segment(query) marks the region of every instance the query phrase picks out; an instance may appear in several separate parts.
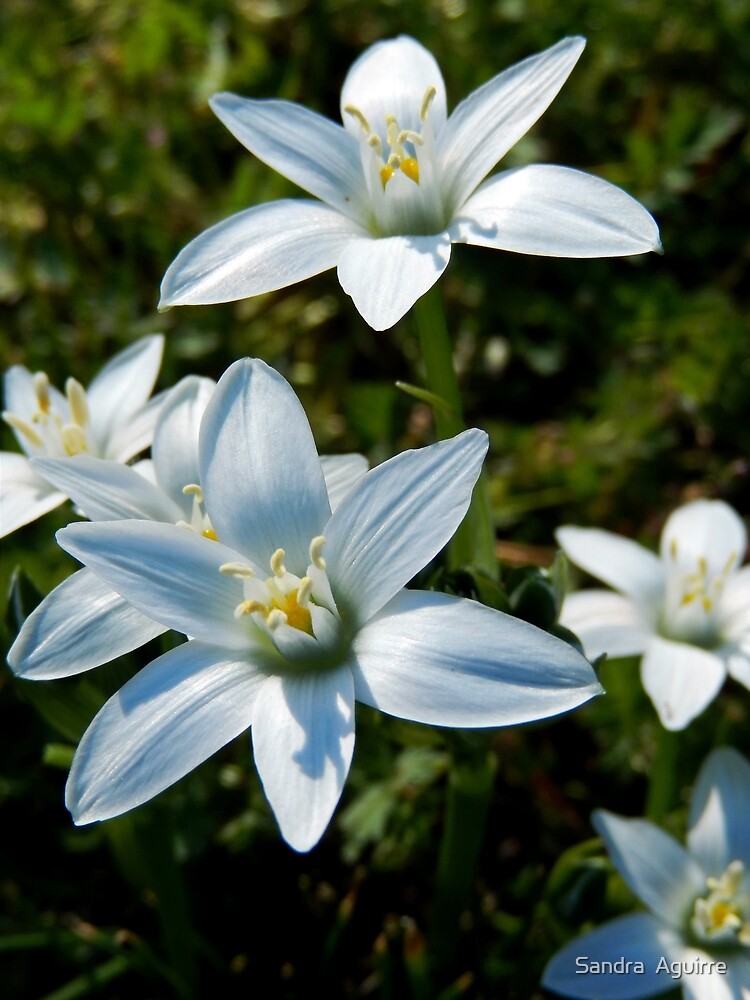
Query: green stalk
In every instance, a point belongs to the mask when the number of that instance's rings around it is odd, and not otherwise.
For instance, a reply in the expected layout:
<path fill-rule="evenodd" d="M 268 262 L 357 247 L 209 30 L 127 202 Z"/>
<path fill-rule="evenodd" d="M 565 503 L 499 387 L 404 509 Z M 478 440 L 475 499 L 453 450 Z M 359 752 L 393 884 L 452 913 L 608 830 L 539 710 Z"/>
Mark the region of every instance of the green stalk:
<path fill-rule="evenodd" d="M 662 823 L 667 814 L 674 804 L 676 789 L 676 772 L 680 737 L 681 733 L 668 730 L 659 724 L 657 729 L 656 750 L 652 765 L 646 803 L 646 816 L 655 823 Z"/>
<path fill-rule="evenodd" d="M 445 819 L 436 875 L 434 907 L 428 937 L 429 951 L 435 973 L 448 970 L 456 951 L 460 936 L 460 920 L 462 913 L 471 906 L 475 875 L 484 839 L 487 818 L 498 760 L 483 741 L 468 754 L 464 751 L 454 752 L 448 783 Z"/>
<path fill-rule="evenodd" d="M 440 289 L 436 284 L 413 307 L 414 316 L 429 390 L 445 403 L 445 407 L 433 407 L 437 435 L 441 439 L 452 437 L 465 429 L 461 399 L 453 363 L 451 342 L 447 328 Z M 452 569 L 471 564 L 497 580 L 498 572 L 493 521 L 491 511 L 487 476 L 484 469 L 475 487 L 468 512 L 449 545 L 447 562 Z"/>

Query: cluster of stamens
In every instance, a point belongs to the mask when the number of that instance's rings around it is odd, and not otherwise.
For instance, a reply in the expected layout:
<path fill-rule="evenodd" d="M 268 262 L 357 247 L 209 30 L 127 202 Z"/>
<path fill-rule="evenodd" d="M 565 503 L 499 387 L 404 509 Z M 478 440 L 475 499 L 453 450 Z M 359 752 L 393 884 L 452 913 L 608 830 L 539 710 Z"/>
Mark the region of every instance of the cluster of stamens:
<path fill-rule="evenodd" d="M 705 557 L 698 557 L 697 572 L 685 574 L 680 578 L 681 591 L 680 606 L 686 606 L 694 602 L 698 601 L 706 613 L 710 613 L 713 609 L 716 601 L 721 594 L 727 577 L 736 563 L 736 552 L 731 552 L 724 566 L 717 575 L 710 577 Z M 674 562 L 677 558 L 677 541 L 673 538 L 670 545 L 670 556 Z"/>
<path fill-rule="evenodd" d="M 75 378 L 68 378 L 65 386 L 69 412 L 68 421 L 52 408 L 49 379 L 43 371 L 34 375 L 33 386 L 37 407 L 30 419 L 8 411 L 2 414 L 4 421 L 24 438 L 32 448 L 54 457 L 74 455 L 89 451 L 89 445 L 87 433 L 90 417 L 88 402 L 85 390 Z"/>
<path fill-rule="evenodd" d="M 187 484 L 182 491 L 184 495 L 192 495 L 193 501 L 190 521 L 181 520 L 177 522 L 177 526 L 187 528 L 204 537 L 216 541 L 218 537 L 204 508 L 204 494 L 199 484 Z"/>
<path fill-rule="evenodd" d="M 699 940 L 709 943 L 733 944 L 737 943 L 750 948 L 750 890 L 742 894 L 741 889 L 744 873 L 744 865 L 740 860 L 733 860 L 719 878 L 709 877 L 707 881 L 708 895 L 696 899 L 691 920 L 691 928 Z"/>
<path fill-rule="evenodd" d="M 252 614 L 258 624 L 262 624 L 273 634 L 281 625 L 287 625 L 315 637 L 310 606 L 315 603 L 312 599 L 314 584 L 311 574 L 300 578 L 289 572 L 284 564 L 285 551 L 279 547 L 271 556 L 270 567 L 273 575 L 262 582 L 256 578 L 252 568 L 242 563 L 225 563 L 220 568 L 220 572 L 243 579 L 246 596 L 235 608 L 235 617 L 239 618 Z M 316 570 L 324 573 L 326 565 L 321 553 L 326 540 L 322 536 L 317 536 L 311 541 L 309 553 L 311 566 L 309 572 Z"/>
<path fill-rule="evenodd" d="M 386 133 L 385 139 L 389 149 L 389 154 L 380 168 L 380 177 L 383 189 L 398 170 L 415 183 L 419 184 L 419 163 L 417 157 L 410 154 L 405 148 L 405 144 L 410 144 L 416 151 L 416 147 L 423 145 L 424 141 L 422 134 L 413 130 L 400 128 L 395 115 L 385 115 Z M 361 110 L 350 104 L 344 107 L 344 111 L 353 117 L 361 127 L 366 137 L 367 143 L 381 159 L 384 154 L 383 141 L 380 135 L 372 129 L 366 117 Z M 436 94 L 436 87 L 429 87 L 425 93 L 420 109 L 420 120 L 422 124 L 426 122 L 430 106 Z"/>

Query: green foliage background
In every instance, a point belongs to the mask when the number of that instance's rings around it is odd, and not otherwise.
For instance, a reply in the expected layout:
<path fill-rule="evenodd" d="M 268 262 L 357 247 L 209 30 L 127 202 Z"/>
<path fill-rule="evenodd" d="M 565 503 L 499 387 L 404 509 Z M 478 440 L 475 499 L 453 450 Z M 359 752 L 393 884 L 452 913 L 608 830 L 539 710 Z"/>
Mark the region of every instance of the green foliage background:
<path fill-rule="evenodd" d="M 5 0 L 0 11 L 0 353 L 3 363 L 45 370 L 59 386 L 70 373 L 86 383 L 107 358 L 142 334 L 162 330 L 168 337 L 161 387 L 193 371 L 216 377 L 239 355 L 259 355 L 287 375 L 303 399 L 322 451 L 364 450 L 374 462 L 431 439 L 430 413 L 392 385 L 397 378 L 420 383 L 415 332 L 408 320 L 380 335 L 367 328 L 330 273 L 280 292 L 235 304 L 155 313 L 160 277 L 178 251 L 207 226 L 248 205 L 299 192 L 247 153 L 209 112 L 206 99 L 217 90 L 293 99 L 335 118 L 345 70 L 367 44 L 403 31 L 432 49 L 443 70 L 451 105 L 502 68 L 571 34 L 585 34 L 589 46 L 557 100 L 502 165 L 552 161 L 588 170 L 621 185 L 650 208 L 663 229 L 664 257 L 570 262 L 457 247 L 442 286 L 470 420 L 491 433 L 491 486 L 500 537 L 520 544 L 523 558 L 549 563 L 555 525 L 566 522 L 607 527 L 653 544 L 668 510 L 695 495 L 721 496 L 745 514 L 750 508 L 749 167 L 750 14 L 745 0 L 573 0 L 429 0 L 233 0 Z M 302 997 L 319 981 L 332 997 L 433 998 L 424 978 L 424 947 L 449 745 L 444 734 L 360 712 L 355 766 L 334 825 L 313 855 L 299 858 L 281 843 L 258 786 L 247 743 L 240 740 L 146 810 L 102 826 L 75 830 L 60 801 L 70 749 L 97 706 L 141 662 L 131 658 L 78 680 L 30 686 L 3 675 L 0 714 L 6 737 L 0 791 L 7 845 L 0 873 L 0 945 L 8 998 L 217 996 Z M 496 790 L 475 898 L 465 916 L 458 958 L 440 979 L 441 997 L 531 997 L 548 955 L 583 924 L 627 905 L 599 854 L 579 850 L 549 876 L 562 851 L 589 838 L 588 813 L 596 805 L 640 815 L 658 728 L 638 683 L 635 663 L 605 665 L 606 697 L 567 720 L 495 733 Z M 681 738 L 674 827 L 680 829 L 685 791 L 710 745 L 724 740 L 747 750 L 748 692 L 733 685 Z M 9 538 L 3 550 L 3 587 L 17 563 L 44 594 L 73 567 L 51 536 L 71 515 L 63 509 Z M 176 852 L 185 883 L 167 877 L 159 858 Z M 18 624 L 10 606 L 6 638 L 12 640 Z"/>

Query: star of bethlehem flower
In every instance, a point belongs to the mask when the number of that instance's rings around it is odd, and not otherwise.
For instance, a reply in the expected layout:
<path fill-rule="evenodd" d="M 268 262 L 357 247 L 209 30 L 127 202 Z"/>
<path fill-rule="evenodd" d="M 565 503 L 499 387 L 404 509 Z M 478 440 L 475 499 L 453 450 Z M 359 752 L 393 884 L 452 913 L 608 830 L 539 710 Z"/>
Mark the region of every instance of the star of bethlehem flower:
<path fill-rule="evenodd" d="M 541 984 L 555 993 L 584 1000 L 598 1000 L 602 997 L 630 1000 L 658 995 L 681 985 L 684 1000 L 750 1000 L 750 764 L 737 751 L 724 747 L 710 753 L 697 778 L 690 805 L 687 849 L 647 820 L 624 818 L 605 811 L 597 811 L 592 820 L 622 878 L 648 909 L 616 918 L 570 942 L 549 961 Z M 626 971 L 611 971 L 617 961 Z"/>
<path fill-rule="evenodd" d="M 160 307 L 230 301 L 276 290 L 336 266 L 341 285 L 369 325 L 378 330 L 393 326 L 438 279 L 449 262 L 452 243 L 465 243 L 530 254 L 581 258 L 639 254 L 660 248 L 658 228 L 646 209 L 620 189 L 589 174 L 555 165 L 531 165 L 483 179 L 552 102 L 583 50 L 585 39 L 571 37 L 497 75 L 447 114 L 445 85 L 434 57 L 413 39 L 405 36 L 371 45 L 350 68 L 340 96 L 343 127 L 297 104 L 279 100 L 248 100 L 225 92 L 209 102 L 216 115 L 253 154 L 319 200 L 293 199 L 276 201 L 242 211 L 201 234 L 180 253 L 164 276 Z"/>
<path fill-rule="evenodd" d="M 67 378 L 64 395 L 54 388 L 44 372 L 31 373 L 24 366 L 12 366 L 6 373 L 4 379 L 5 410 L 1 417 L 12 428 L 23 454 L 2 451 L 2 482 L 0 486 L 0 538 L 59 506 L 69 497 L 45 479 L 31 464 L 31 459 L 44 456 L 65 458 L 85 454 L 125 463 L 151 444 L 155 423 L 163 397 L 159 396 L 149 401 L 161 364 L 164 338 L 158 334 L 141 339 L 113 357 L 85 389 L 75 378 Z"/>
<path fill-rule="evenodd" d="M 721 688 L 727 673 L 750 689 L 750 566 L 739 568 L 747 547 L 747 532 L 737 513 L 722 501 L 697 500 L 681 507 L 670 515 L 661 534 L 660 558 L 633 541 L 602 530 L 566 526 L 557 531 L 557 542 L 571 561 L 618 591 L 590 590 L 567 595 L 561 613 L 561 622 L 580 637 L 587 655 L 593 659 L 604 653 L 614 657 L 641 655 L 641 679 L 665 729 L 680 730 L 705 709 Z"/>
<path fill-rule="evenodd" d="M 216 538 L 200 486 L 198 451 L 199 431 L 203 414 L 217 384 L 211 379 L 189 376 L 176 385 L 166 396 L 155 427 L 151 458 L 130 466 L 82 455 L 67 459 L 31 459 L 34 470 L 60 490 L 92 521 L 135 519 L 175 524 L 210 539 Z M 55 588 L 26 619 L 7 657 L 14 674 L 29 680 L 47 680 L 84 672 L 137 648 L 166 631 L 166 627 L 135 608 L 89 569 L 83 568 Z M 368 468 L 363 455 L 321 456 L 321 463 L 330 505 L 334 508 Z"/>
<path fill-rule="evenodd" d="M 433 724 L 467 727 L 508 725 L 555 715 L 585 702 L 600 691 L 589 663 L 573 648 L 530 625 L 465 599 L 402 588 L 447 543 L 464 515 L 487 448 L 487 435 L 476 429 L 418 451 L 405 452 L 365 474 L 332 513 L 310 427 L 297 398 L 283 378 L 260 361 L 244 359 L 225 372 L 207 408 L 200 431 L 199 477 L 217 541 L 165 524 L 133 521 L 74 524 L 58 533 L 59 542 L 137 608 L 192 638 L 146 666 L 103 707 L 81 740 L 68 781 L 67 801 L 77 824 L 113 817 L 155 796 L 250 726 L 255 760 L 268 799 L 287 842 L 300 852 L 312 848 L 323 834 L 340 796 L 354 750 L 354 698 L 396 716 Z"/>

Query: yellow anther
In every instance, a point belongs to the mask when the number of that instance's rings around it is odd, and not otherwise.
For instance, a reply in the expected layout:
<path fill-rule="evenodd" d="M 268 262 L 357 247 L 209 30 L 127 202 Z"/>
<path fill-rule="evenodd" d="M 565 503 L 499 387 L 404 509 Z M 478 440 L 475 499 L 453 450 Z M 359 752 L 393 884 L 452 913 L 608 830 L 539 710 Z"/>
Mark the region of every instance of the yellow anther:
<path fill-rule="evenodd" d="M 681 607 L 690 603 L 698 597 L 698 593 L 694 591 L 689 591 L 684 593 L 681 599 L 680 603 Z"/>
<path fill-rule="evenodd" d="M 204 500 L 203 492 L 201 488 L 198 484 L 187 484 L 182 490 L 183 495 L 191 495 L 195 496 L 198 502 L 202 504 Z"/>
<path fill-rule="evenodd" d="M 676 560 L 678 552 L 677 540 L 673 537 L 670 542 L 670 555 L 672 560 Z"/>
<path fill-rule="evenodd" d="M 380 177 L 383 188 L 384 190 L 388 182 L 392 177 L 395 171 L 390 165 L 386 164 L 380 169 Z"/>
<path fill-rule="evenodd" d="M 424 95 L 420 109 L 420 119 L 423 123 L 426 120 L 431 104 L 436 95 L 436 88 L 433 86 L 429 86 Z"/>
<path fill-rule="evenodd" d="M 321 535 L 313 538 L 310 544 L 309 550 L 310 562 L 317 568 L 321 570 L 326 570 L 326 563 L 322 555 L 322 550 L 325 545 L 326 541 L 325 537 Z"/>
<path fill-rule="evenodd" d="M 244 600 L 237 605 L 234 612 L 234 616 L 238 618 L 254 612 L 259 611 L 265 614 L 268 610 L 265 606 L 254 600 Z"/>
<path fill-rule="evenodd" d="M 305 576 L 301 579 L 299 588 L 296 593 L 297 604 L 302 608 L 306 608 L 309 602 L 313 585 L 310 577 Z"/>
<path fill-rule="evenodd" d="M 82 428 L 76 424 L 67 424 L 62 428 L 61 435 L 62 443 L 67 455 L 72 456 L 88 450 L 88 448 L 85 434 Z"/>
<path fill-rule="evenodd" d="M 371 133 L 372 131 L 366 118 L 360 110 L 352 105 L 346 105 L 343 110 L 357 121 L 366 133 Z"/>
<path fill-rule="evenodd" d="M 266 618 L 266 623 L 272 631 L 284 624 L 287 624 L 288 616 L 282 611 L 274 607 L 268 614 Z"/>
<path fill-rule="evenodd" d="M 14 414 L 6 411 L 1 415 L 6 424 L 18 432 L 26 438 L 29 443 L 36 447 L 42 447 L 43 443 L 42 439 L 33 426 L 26 421 Z"/>
<path fill-rule="evenodd" d="M 285 552 L 283 549 L 279 548 L 272 554 L 270 561 L 270 567 L 275 577 L 282 578 L 286 573 L 286 569 L 283 563 Z"/>
<path fill-rule="evenodd" d="M 50 385 L 48 376 L 43 372 L 37 372 L 34 376 L 33 381 L 33 385 L 40 413 L 47 414 L 50 409 L 50 400 L 49 391 Z"/>
<path fill-rule="evenodd" d="M 304 602 L 300 598 L 304 578 L 299 589 L 290 592 L 280 600 L 276 599 L 273 602 L 273 609 L 269 613 L 266 620 L 269 627 L 274 628 L 281 624 L 288 624 L 289 626 L 313 635 L 311 613 L 305 605 L 309 597 L 309 592 Z M 271 621 L 272 616 L 283 615 L 283 621 L 277 621 L 275 626 Z"/>
<path fill-rule="evenodd" d="M 406 129 L 400 132 L 397 138 L 397 142 L 400 146 L 405 142 L 410 142 L 415 145 L 421 145 L 425 142 L 423 138 L 419 133 Z"/>
<path fill-rule="evenodd" d="M 219 572 L 223 574 L 243 578 L 252 578 L 254 575 L 252 568 L 243 563 L 235 562 L 229 562 L 219 566 Z"/>
<path fill-rule="evenodd" d="M 400 169 L 410 179 L 416 183 L 419 183 L 419 166 L 417 160 L 412 157 L 407 157 L 402 161 Z"/>
<path fill-rule="evenodd" d="M 705 577 L 708 571 L 707 562 L 705 557 L 701 556 L 698 560 L 699 573 L 701 577 Z"/>
<path fill-rule="evenodd" d="M 75 379 L 71 377 L 66 380 L 66 394 L 73 422 L 81 427 L 85 427 L 89 421 L 89 408 L 85 390 L 81 384 Z"/>
<path fill-rule="evenodd" d="M 708 596 L 704 594 L 701 601 L 703 608 L 707 613 L 711 611 L 713 607 L 713 602 Z"/>

